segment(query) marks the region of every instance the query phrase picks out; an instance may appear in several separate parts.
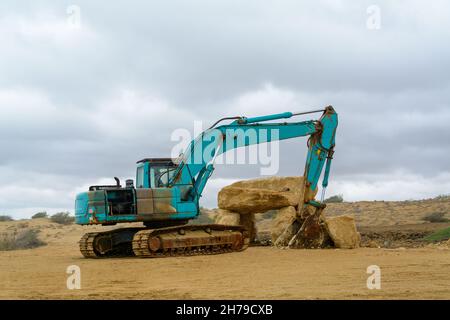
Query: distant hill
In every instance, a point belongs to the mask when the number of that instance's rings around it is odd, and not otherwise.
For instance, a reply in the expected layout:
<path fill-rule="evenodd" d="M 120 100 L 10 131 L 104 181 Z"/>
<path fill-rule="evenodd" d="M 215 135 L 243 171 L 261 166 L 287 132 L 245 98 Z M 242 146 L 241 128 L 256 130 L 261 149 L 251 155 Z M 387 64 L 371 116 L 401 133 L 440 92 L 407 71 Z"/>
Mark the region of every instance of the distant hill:
<path fill-rule="evenodd" d="M 404 201 L 366 201 L 354 202 L 332 203 L 328 204 L 324 215 L 331 216 L 347 214 L 353 214 L 358 226 L 387 226 L 413 224 L 428 223 L 423 218 L 435 213 L 441 213 L 444 218 L 450 219 L 450 196 L 441 196 L 433 199 Z"/>
<path fill-rule="evenodd" d="M 354 215 L 358 227 L 392 226 L 430 223 L 425 218 L 436 214 L 444 219 L 450 220 L 450 196 L 442 196 L 431 199 L 421 200 L 395 201 L 363 201 L 353 202 L 331 203 L 327 204 L 325 211 L 325 216 L 334 216 L 347 214 Z M 265 229 L 269 228 L 271 217 L 277 212 L 273 210 L 270 214 L 256 215 L 256 219 L 261 228 Z M 217 209 L 212 209 L 202 208 L 202 213 L 213 220 L 217 212 Z"/>

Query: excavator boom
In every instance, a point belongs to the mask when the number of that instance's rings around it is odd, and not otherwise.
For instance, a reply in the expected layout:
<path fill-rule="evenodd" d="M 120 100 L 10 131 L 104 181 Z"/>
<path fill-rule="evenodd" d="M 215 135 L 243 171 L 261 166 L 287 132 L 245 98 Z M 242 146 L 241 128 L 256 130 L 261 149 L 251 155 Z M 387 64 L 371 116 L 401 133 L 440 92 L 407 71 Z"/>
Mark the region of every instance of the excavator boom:
<path fill-rule="evenodd" d="M 283 140 L 306 136 L 310 136 L 308 146 L 309 146 L 304 175 L 306 179 L 308 188 L 312 190 L 316 189 L 325 164 L 326 168 L 323 181 L 323 187 L 327 188 L 332 156 L 334 152 L 335 137 L 338 120 L 337 114 L 332 107 L 328 105 L 325 109 L 299 113 L 293 113 L 289 112 L 252 118 L 240 117 L 232 117 L 235 121 L 230 124 L 216 127 L 217 123 L 191 142 L 186 151 L 182 154 L 180 162 L 169 184 L 170 186 L 183 185 L 195 181 L 194 188 L 191 195 L 199 198 L 213 170 L 212 164 L 216 156 L 236 148 L 257 144 Z M 273 123 L 268 121 L 291 118 L 297 115 L 322 112 L 322 117 L 317 121 L 313 121 Z"/>

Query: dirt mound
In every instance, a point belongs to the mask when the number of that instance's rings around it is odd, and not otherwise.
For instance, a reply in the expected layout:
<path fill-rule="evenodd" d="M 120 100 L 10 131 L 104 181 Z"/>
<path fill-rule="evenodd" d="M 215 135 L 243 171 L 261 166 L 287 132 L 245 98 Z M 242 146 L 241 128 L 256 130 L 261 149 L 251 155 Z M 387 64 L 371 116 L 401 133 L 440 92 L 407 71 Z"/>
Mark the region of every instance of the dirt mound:
<path fill-rule="evenodd" d="M 392 231 L 378 232 L 371 232 L 362 234 L 362 246 L 369 246 L 373 242 L 377 243 L 381 247 L 387 248 L 404 247 L 419 247 L 425 244 L 423 240 L 424 237 L 430 233 L 426 232 L 408 232 L 396 231 Z"/>
<path fill-rule="evenodd" d="M 365 201 L 353 202 L 333 203 L 327 204 L 325 211 L 325 216 L 336 216 L 349 214 L 354 216 L 358 227 L 392 226 L 422 224 L 429 224 L 423 219 L 437 212 L 446 212 L 443 218 L 450 219 L 450 197 L 441 198 L 422 200 L 398 201 Z"/>
<path fill-rule="evenodd" d="M 427 245 L 431 242 L 426 241 L 426 237 L 442 229 L 450 226 L 450 223 L 427 223 L 423 224 L 389 226 L 391 225 L 384 226 L 359 227 L 361 234 L 361 246 L 370 247 L 372 242 L 376 242 L 380 248 L 397 248 L 402 247 L 413 248 L 422 247 Z"/>

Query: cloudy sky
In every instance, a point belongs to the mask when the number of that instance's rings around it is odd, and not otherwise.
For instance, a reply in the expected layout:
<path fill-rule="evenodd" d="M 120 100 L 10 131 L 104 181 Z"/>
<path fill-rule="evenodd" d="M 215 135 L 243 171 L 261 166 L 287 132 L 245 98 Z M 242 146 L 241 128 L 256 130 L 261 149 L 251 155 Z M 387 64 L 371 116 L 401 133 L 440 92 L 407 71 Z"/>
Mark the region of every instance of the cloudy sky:
<path fill-rule="evenodd" d="M 183 128 L 193 131 L 195 121 L 202 121 L 205 128 L 220 117 L 239 115 L 253 116 L 288 111 L 300 111 L 332 104 L 340 115 L 335 158 L 327 194 L 343 194 L 346 200 L 401 199 L 425 198 L 450 193 L 450 8 L 448 1 L 336 1 L 260 1 L 256 0 L 238 1 L 109 1 L 22 1 L 5 0 L 0 3 L 0 212 L 23 218 L 43 209 L 51 213 L 61 210 L 73 210 L 75 194 L 96 183 L 111 183 L 113 175 L 124 179 L 135 175 L 135 161 L 145 157 L 170 156 L 174 143 L 170 138 L 174 129 Z M 204 206 L 215 207 L 217 190 L 235 180 L 260 176 L 259 165 L 238 166 L 218 166 L 202 201 Z M 305 138 L 282 142 L 279 175 L 297 175 L 303 172 L 306 148 Z"/>

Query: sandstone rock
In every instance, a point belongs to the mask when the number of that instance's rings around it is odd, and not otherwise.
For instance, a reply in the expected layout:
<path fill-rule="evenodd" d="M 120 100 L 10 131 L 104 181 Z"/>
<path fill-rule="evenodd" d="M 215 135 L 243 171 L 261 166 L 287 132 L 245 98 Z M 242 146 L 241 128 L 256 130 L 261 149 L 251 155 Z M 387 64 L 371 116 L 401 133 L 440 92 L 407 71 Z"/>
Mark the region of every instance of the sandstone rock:
<path fill-rule="evenodd" d="M 248 188 L 226 187 L 219 192 L 218 204 L 219 208 L 241 213 L 245 214 L 252 213 L 258 213 L 267 211 L 272 209 L 276 209 L 296 204 L 294 202 L 290 202 L 289 198 L 280 192 Z"/>
<path fill-rule="evenodd" d="M 227 187 L 234 187 L 248 189 L 246 188 L 265 190 L 277 192 L 281 192 L 289 201 L 294 206 L 298 205 L 299 200 L 304 200 L 298 198 L 303 195 L 304 176 L 283 177 L 273 176 L 271 177 L 254 179 L 239 181 L 232 184 Z"/>
<path fill-rule="evenodd" d="M 272 221 L 272 224 L 270 232 L 271 234 L 272 243 L 275 243 L 277 240 L 283 233 L 292 223 L 296 217 L 296 210 L 294 206 L 290 206 L 279 209 L 276 214 Z"/>
<path fill-rule="evenodd" d="M 361 236 L 357 231 L 355 222 L 353 217 L 348 215 L 342 215 L 344 216 L 331 217 L 325 219 L 325 225 L 326 229 L 332 240 L 337 248 L 345 248 L 349 249 L 354 248 L 358 248 L 360 244 Z"/>
<path fill-rule="evenodd" d="M 378 248 L 382 247 L 376 242 L 377 241 L 371 240 L 367 243 L 367 247 L 372 248 Z"/>
<path fill-rule="evenodd" d="M 234 183 L 222 189 L 218 195 L 218 204 L 219 208 L 241 213 L 245 214 L 265 212 L 269 210 L 282 208 L 289 206 L 296 206 L 303 203 L 302 193 L 304 181 L 302 177 L 272 177 L 266 178 L 247 180 Z"/>
<path fill-rule="evenodd" d="M 215 223 L 219 224 L 236 226 L 240 225 L 244 227 L 248 230 L 249 234 L 250 241 L 252 242 L 255 240 L 257 233 L 255 221 L 255 214 L 241 214 L 234 212 L 222 209 L 218 209 L 217 214 L 215 219 Z"/>
<path fill-rule="evenodd" d="M 217 209 L 217 214 L 215 218 L 215 223 L 219 224 L 228 225 L 239 225 L 240 219 L 240 215 L 237 213 L 226 210 L 221 209 Z"/>
<path fill-rule="evenodd" d="M 253 214 L 240 214 L 240 219 L 239 224 L 246 228 L 248 230 L 250 242 L 254 242 L 256 238 L 257 234 L 257 231 L 255 223 L 255 215 Z"/>

